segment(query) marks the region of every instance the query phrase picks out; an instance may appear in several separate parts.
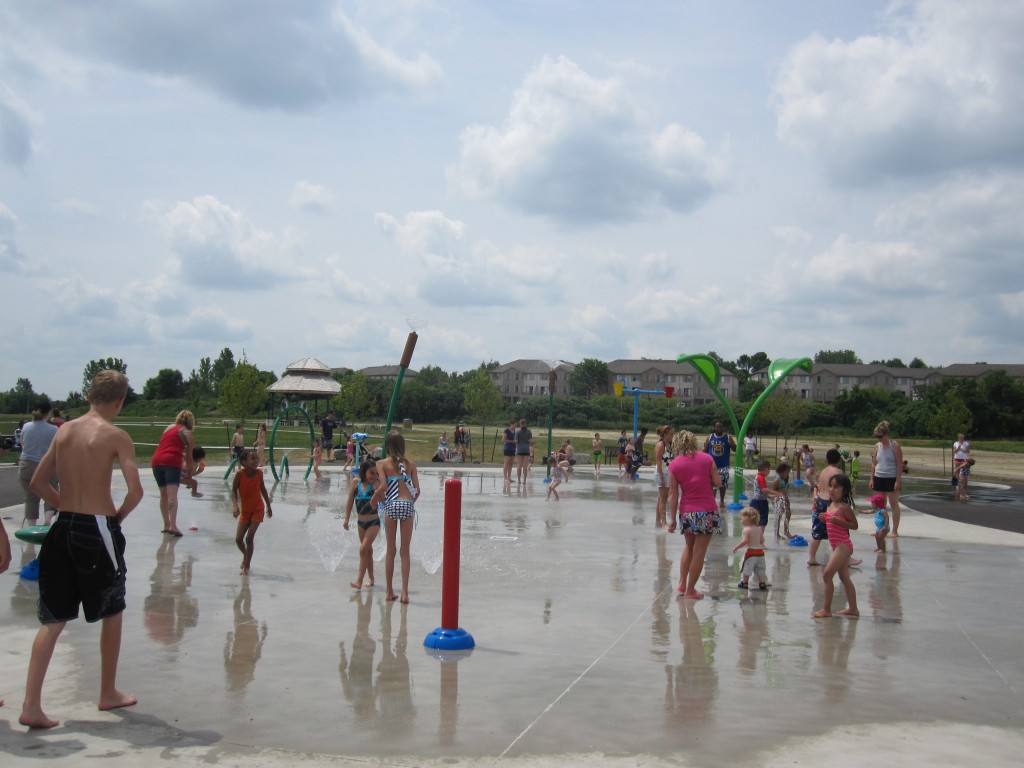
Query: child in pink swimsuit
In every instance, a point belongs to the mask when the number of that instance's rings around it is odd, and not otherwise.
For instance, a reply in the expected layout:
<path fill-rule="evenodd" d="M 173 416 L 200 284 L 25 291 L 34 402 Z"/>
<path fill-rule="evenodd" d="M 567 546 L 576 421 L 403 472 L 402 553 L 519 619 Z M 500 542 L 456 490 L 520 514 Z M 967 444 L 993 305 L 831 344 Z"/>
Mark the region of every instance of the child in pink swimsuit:
<path fill-rule="evenodd" d="M 837 611 L 837 615 L 854 618 L 859 616 L 856 598 L 856 592 L 849 571 L 853 548 L 850 531 L 858 528 L 858 522 L 852 507 L 852 483 L 846 474 L 838 474 L 830 477 L 828 490 L 830 503 L 823 515 L 832 549 L 832 554 L 823 571 L 824 587 L 824 603 L 821 609 L 812 613 L 812 618 L 826 618 L 832 616 L 831 605 L 834 594 L 833 577 L 837 575 L 843 585 L 848 605 L 845 609 Z"/>

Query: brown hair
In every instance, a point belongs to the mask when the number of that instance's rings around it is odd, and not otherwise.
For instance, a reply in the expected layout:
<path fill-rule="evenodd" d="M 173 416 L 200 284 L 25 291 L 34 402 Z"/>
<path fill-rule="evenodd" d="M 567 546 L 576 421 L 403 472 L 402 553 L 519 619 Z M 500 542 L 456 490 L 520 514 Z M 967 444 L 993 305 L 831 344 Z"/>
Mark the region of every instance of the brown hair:
<path fill-rule="evenodd" d="M 392 429 L 386 436 L 384 442 L 387 457 L 393 460 L 397 464 L 406 461 L 405 451 L 406 449 L 404 437 L 400 431 Z"/>
<path fill-rule="evenodd" d="M 106 369 L 98 372 L 92 380 L 88 394 L 88 399 L 90 403 L 99 405 L 113 403 L 126 397 L 128 389 L 128 378 L 122 373 L 116 370 Z"/>

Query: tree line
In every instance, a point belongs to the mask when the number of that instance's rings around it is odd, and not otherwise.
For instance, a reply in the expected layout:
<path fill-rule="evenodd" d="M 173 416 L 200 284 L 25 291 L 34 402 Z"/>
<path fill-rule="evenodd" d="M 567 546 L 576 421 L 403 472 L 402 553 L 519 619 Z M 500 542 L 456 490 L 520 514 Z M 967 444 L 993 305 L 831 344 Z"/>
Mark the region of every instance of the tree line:
<path fill-rule="evenodd" d="M 801 431 L 834 430 L 867 435 L 882 418 L 890 421 L 894 434 L 906 437 L 948 437 L 962 431 L 976 438 L 1017 437 L 1024 431 L 1024 382 L 1012 379 L 1005 372 L 995 371 L 982 379 L 946 379 L 937 384 L 917 387 L 913 398 L 886 389 L 856 386 L 838 396 L 833 403 L 808 402 L 787 389 L 776 392 L 763 405 L 753 421 L 754 430 L 789 436 Z M 575 366 L 568 397 L 533 397 L 516 404 L 504 401 L 490 373 L 499 363 L 483 362 L 475 369 L 454 374 L 429 364 L 404 381 L 396 404 L 396 417 L 423 423 L 452 423 L 464 419 L 493 424 L 524 417 L 534 424 L 547 424 L 549 408 L 553 407 L 555 424 L 564 428 L 607 430 L 632 426 L 632 400 L 611 394 L 607 363 L 588 357 Z M 187 377 L 175 369 L 164 369 L 145 382 L 141 394 L 130 391 L 125 415 L 167 414 L 187 406 L 198 415 L 245 419 L 275 413 L 265 388 L 279 377 L 224 348 L 216 358 L 203 357 Z M 393 380 L 368 377 L 355 370 L 334 375 L 341 386 L 340 394 L 321 406 L 352 423 L 380 421 L 387 412 L 394 386 Z M 645 424 L 667 423 L 702 431 L 727 416 L 719 403 L 683 409 L 674 401 L 653 396 L 640 398 L 640 417 Z M 741 355 L 733 362 L 711 353 L 723 370 L 733 372 L 740 380 L 739 399 L 730 405 L 741 420 L 765 385 L 750 376 L 771 362 L 766 352 Z M 94 374 L 105 367 L 128 373 L 125 361 L 117 357 L 87 362 L 82 374 L 82 390 L 54 404 L 74 411 L 85 407 L 84 395 Z M 8 392 L 0 394 L 0 412 L 27 414 L 37 396 L 27 378 L 22 379 Z M 813 357 L 816 363 L 862 363 L 852 350 L 822 350 Z M 907 366 L 896 358 L 871 362 L 892 367 L 928 367 L 917 357 Z"/>

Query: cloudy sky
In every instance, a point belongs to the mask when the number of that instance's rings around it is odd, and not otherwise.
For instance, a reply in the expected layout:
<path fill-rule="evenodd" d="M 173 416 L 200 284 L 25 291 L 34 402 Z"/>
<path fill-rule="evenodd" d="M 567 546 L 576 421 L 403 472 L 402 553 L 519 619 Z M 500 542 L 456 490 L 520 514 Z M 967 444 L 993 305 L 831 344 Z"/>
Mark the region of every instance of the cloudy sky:
<path fill-rule="evenodd" d="M 727 359 L 764 349 L 773 359 L 853 347 L 864 359 L 920 356 L 928 363 L 1024 361 L 1024 44 L 1024 3 L 1004 1 L 660 0 L 632 3 L 597 0 L 337 0 L 218 2 L 214 0 L 0 0 L 0 294 L 5 319 L 0 337 L 0 391 L 24 377 L 54 397 L 79 387 L 84 364 L 97 357 L 122 357 L 136 390 L 162 367 L 189 371 L 225 346 L 279 375 L 288 363 L 305 355 L 348 367 L 398 363 L 412 316 L 421 333 L 412 365 L 465 371 L 485 360 L 662 357 L 713 349 Z"/>

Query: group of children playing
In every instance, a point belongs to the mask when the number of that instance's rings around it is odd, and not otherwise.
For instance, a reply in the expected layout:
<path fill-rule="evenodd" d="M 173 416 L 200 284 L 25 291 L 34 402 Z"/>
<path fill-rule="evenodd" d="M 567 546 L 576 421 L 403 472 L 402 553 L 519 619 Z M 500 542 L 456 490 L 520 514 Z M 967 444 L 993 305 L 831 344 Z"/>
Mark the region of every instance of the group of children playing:
<path fill-rule="evenodd" d="M 837 575 L 844 588 L 848 605 L 836 614 L 853 618 L 859 616 L 855 588 L 849 574 L 850 567 L 859 565 L 861 561 L 853 559 L 853 546 L 849 531 L 858 529 L 857 511 L 853 496 L 856 468 L 848 475 L 841 471 L 839 465 L 843 458 L 839 450 L 835 447 L 826 454 L 827 467 L 819 472 L 813 489 L 812 534 L 808 566 L 820 566 L 816 554 L 821 541 L 828 540 L 832 547 L 832 553 L 824 568 L 824 607 L 812 614 L 815 619 L 832 616 L 831 604 L 834 593 L 833 579 Z M 764 536 L 769 517 L 769 498 L 775 502 L 775 539 L 794 539 L 789 530 L 791 511 L 788 491 L 791 467 L 784 461 L 776 467 L 774 480 L 769 484 L 770 461 L 763 460 L 759 463 L 754 492 L 749 507 L 741 511 L 742 535 L 733 552 L 745 549 L 739 589 L 749 589 L 749 578 L 756 577 L 761 590 L 767 589 L 764 549 Z M 868 498 L 874 525 L 875 553 L 885 553 L 890 526 L 885 493 L 877 493 Z M 780 522 L 784 531 L 780 536 Z"/>

